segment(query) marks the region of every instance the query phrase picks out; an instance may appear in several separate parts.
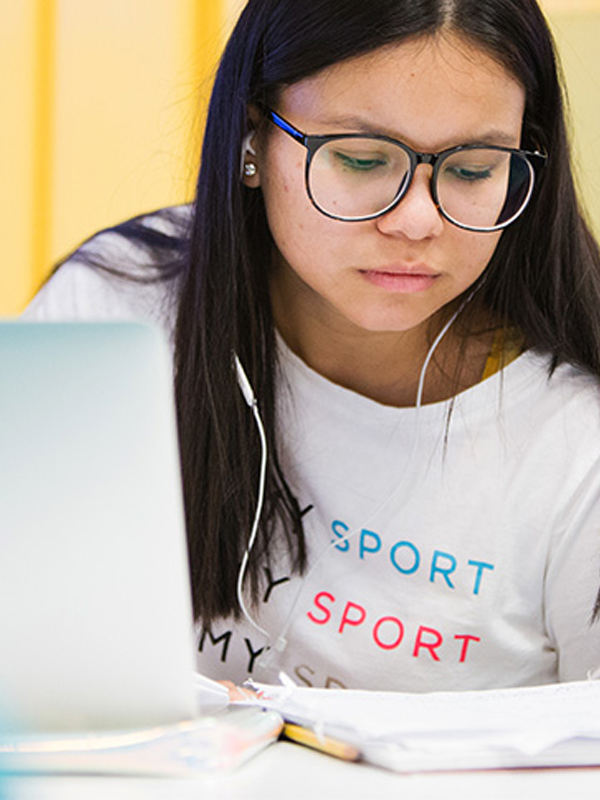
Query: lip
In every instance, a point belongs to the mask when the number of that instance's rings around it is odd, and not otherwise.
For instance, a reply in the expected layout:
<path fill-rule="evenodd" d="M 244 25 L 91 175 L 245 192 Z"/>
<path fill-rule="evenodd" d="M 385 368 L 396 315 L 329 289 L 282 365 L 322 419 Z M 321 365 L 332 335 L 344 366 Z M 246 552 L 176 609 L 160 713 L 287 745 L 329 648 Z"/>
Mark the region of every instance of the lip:
<path fill-rule="evenodd" d="M 375 269 L 360 270 L 361 275 L 370 283 L 386 290 L 402 293 L 413 293 L 427 290 L 433 286 L 440 274 L 424 264 L 412 264 L 410 265 L 388 265 Z"/>

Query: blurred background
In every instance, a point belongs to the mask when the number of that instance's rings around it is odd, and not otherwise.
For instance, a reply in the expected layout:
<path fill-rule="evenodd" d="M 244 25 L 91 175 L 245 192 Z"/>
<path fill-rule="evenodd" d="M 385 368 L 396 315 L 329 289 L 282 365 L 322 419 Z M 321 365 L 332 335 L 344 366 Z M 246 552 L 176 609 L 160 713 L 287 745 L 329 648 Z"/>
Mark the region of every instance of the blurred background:
<path fill-rule="evenodd" d="M 193 197 L 203 119 L 216 63 L 227 34 L 244 4 L 243 0 L 0 0 L 0 93 L 4 122 L 0 127 L 0 156 L 1 160 L 0 213 L 4 226 L 0 270 L 0 315 L 19 314 L 55 262 L 98 229 L 160 206 L 185 202 Z M 541 0 L 557 38 L 571 103 L 571 121 L 579 181 L 591 222 L 600 236 L 600 0 Z"/>

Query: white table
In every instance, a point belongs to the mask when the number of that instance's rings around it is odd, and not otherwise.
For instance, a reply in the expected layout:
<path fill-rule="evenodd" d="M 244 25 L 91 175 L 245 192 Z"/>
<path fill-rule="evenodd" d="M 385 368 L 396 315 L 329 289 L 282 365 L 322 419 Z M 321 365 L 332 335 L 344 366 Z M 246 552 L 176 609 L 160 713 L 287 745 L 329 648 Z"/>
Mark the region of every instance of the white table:
<path fill-rule="evenodd" d="M 548 800 L 598 800 L 600 796 L 600 769 L 528 770 L 398 775 L 361 764 L 346 763 L 293 744 L 278 742 L 232 773 L 193 779 L 127 778 L 93 776 L 31 776 L 12 779 L 9 784 L 0 788 L 1 800 L 159 800 L 294 800 L 338 800 L 398 798 L 405 800 Z"/>

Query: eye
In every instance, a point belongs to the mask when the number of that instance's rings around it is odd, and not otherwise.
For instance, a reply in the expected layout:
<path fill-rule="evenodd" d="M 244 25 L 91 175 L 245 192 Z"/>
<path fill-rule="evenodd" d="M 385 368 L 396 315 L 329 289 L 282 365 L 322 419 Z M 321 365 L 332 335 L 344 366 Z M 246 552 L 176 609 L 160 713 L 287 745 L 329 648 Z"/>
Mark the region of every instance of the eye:
<path fill-rule="evenodd" d="M 464 182 L 475 182 L 490 179 L 492 176 L 492 168 L 488 167 L 475 167 L 460 165 L 446 165 L 445 172 L 448 176 Z"/>
<path fill-rule="evenodd" d="M 443 177 L 448 181 L 453 181 L 459 183 L 481 183 L 491 180 L 502 180 L 510 168 L 510 153 L 499 150 L 494 150 L 483 148 L 474 148 L 468 151 L 451 154 L 443 161 L 442 168 Z"/>
<path fill-rule="evenodd" d="M 388 166 L 388 159 L 381 155 L 357 154 L 353 154 L 337 150 L 331 154 L 337 165 L 348 170 L 366 172 L 375 170 Z"/>

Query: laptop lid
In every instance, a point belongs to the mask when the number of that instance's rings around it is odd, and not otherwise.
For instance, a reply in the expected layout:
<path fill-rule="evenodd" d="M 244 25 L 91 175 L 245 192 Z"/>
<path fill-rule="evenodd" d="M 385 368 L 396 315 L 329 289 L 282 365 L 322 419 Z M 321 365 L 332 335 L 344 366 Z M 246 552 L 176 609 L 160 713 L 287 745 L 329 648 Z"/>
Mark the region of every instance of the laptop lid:
<path fill-rule="evenodd" d="M 0 714 L 3 730 L 41 732 L 147 726 L 179 721 L 194 715 L 192 616 L 172 386 L 171 359 L 160 332 L 142 323 L 41 323 L 17 321 L 0 323 Z"/>

